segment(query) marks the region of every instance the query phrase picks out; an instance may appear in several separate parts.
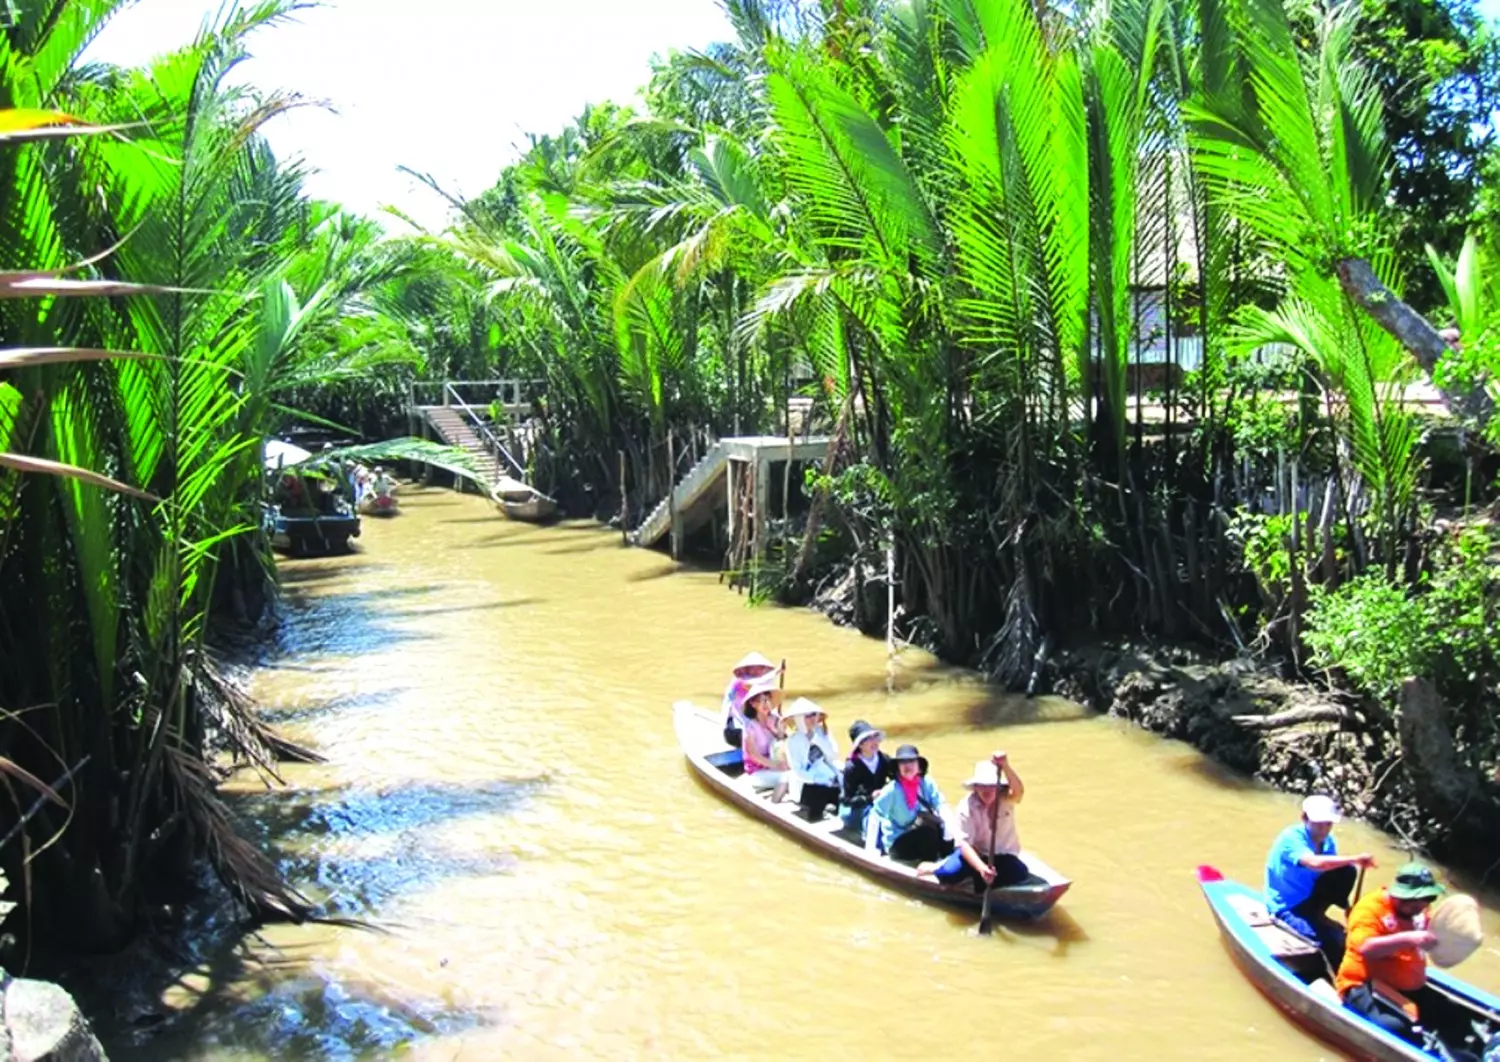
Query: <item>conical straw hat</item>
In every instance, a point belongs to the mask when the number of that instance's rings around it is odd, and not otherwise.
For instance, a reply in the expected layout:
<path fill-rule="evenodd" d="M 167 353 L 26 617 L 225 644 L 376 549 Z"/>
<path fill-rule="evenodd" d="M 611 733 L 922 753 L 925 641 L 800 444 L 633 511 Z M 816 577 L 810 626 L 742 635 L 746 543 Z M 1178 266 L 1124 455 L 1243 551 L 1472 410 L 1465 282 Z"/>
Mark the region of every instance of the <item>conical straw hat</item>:
<path fill-rule="evenodd" d="M 1479 907 L 1474 897 L 1455 893 L 1436 906 L 1431 915 L 1429 929 L 1437 939 L 1437 943 L 1428 953 L 1429 959 L 1439 967 L 1448 968 L 1456 965 L 1471 956 L 1483 941 Z"/>

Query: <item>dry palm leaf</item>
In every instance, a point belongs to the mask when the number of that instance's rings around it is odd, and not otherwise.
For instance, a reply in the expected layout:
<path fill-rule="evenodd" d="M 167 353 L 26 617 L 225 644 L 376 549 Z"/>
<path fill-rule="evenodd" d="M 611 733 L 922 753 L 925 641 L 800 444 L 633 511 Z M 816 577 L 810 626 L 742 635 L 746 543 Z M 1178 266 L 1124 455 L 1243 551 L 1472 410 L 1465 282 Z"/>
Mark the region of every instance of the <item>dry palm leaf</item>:
<path fill-rule="evenodd" d="M 1436 945 L 1428 951 L 1428 956 L 1434 964 L 1444 968 L 1455 966 L 1470 957 L 1482 943 L 1483 937 L 1479 906 L 1473 897 L 1465 894 L 1453 894 L 1435 908 L 1431 916 L 1429 928 L 1437 939 Z"/>

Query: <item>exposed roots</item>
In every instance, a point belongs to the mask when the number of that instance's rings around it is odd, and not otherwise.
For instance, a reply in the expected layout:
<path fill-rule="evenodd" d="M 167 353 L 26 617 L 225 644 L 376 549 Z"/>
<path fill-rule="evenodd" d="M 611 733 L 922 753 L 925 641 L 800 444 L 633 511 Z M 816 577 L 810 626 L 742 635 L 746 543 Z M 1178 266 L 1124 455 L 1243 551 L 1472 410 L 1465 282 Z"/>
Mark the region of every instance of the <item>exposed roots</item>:
<path fill-rule="evenodd" d="M 305 922 L 313 915 L 314 905 L 286 883 L 273 861 L 241 835 L 217 792 L 218 779 L 209 766 L 190 754 L 170 747 L 165 758 L 166 776 L 179 801 L 188 825 L 204 842 L 210 862 L 222 882 L 255 917 L 272 921 Z"/>

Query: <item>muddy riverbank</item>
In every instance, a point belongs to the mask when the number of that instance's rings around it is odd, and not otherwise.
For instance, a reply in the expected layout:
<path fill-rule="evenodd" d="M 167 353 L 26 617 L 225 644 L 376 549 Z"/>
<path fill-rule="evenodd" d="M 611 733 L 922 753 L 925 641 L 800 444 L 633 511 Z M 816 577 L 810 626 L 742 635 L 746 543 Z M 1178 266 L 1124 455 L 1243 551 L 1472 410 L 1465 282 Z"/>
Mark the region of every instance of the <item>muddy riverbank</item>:
<path fill-rule="evenodd" d="M 1098 640 L 1049 652 L 1036 667 L 1035 686 L 1170 739 L 1186 742 L 1229 768 L 1295 795 L 1317 791 L 1336 795 L 1348 812 L 1393 835 L 1407 849 L 1451 862 L 1487 882 L 1500 871 L 1500 770 L 1492 777 L 1468 776 L 1456 768 L 1445 707 L 1425 683 L 1409 683 L 1394 726 L 1381 706 L 1348 692 L 1284 678 L 1275 662 L 1244 656 L 1225 658 L 1192 646 Z M 860 580 L 851 569 L 826 574 L 808 605 L 837 624 L 855 627 L 872 637 L 884 637 L 886 598 L 881 572 L 866 571 Z M 898 617 L 898 632 L 910 619 Z"/>

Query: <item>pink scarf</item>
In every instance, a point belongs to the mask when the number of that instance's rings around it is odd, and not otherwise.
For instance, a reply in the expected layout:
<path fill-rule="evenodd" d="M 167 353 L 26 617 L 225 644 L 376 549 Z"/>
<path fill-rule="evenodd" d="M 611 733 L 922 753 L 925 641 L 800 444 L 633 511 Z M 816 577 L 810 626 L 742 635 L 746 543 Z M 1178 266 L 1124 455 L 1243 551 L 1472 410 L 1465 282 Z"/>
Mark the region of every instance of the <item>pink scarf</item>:
<path fill-rule="evenodd" d="M 916 775 L 909 778 L 903 775 L 898 775 L 896 779 L 904 796 L 908 810 L 915 810 L 918 805 L 921 776 Z"/>

